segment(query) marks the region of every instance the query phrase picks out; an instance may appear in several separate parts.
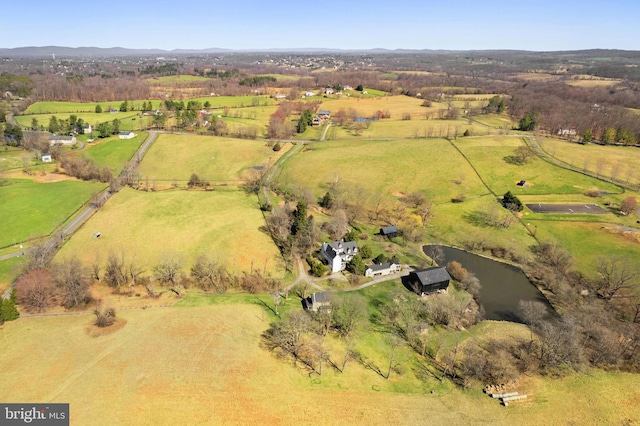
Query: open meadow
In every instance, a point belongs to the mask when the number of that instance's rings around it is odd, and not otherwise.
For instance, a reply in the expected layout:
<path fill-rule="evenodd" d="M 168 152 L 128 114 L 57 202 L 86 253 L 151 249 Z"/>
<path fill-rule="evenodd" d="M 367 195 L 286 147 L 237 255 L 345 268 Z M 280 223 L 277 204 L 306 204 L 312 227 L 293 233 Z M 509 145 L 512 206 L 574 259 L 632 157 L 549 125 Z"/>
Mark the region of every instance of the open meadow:
<path fill-rule="evenodd" d="M 120 139 L 116 136 L 103 139 L 97 139 L 92 143 L 86 144 L 82 151 L 73 151 L 77 155 L 85 155 L 95 163 L 99 167 L 107 167 L 117 174 L 122 170 L 123 166 L 129 162 L 142 143 L 146 140 L 148 133 L 138 133 L 133 139 Z"/>
<path fill-rule="evenodd" d="M 234 187 L 220 187 L 214 191 L 192 190 L 183 189 L 155 192 L 146 192 L 125 188 L 113 196 L 65 245 L 55 258 L 60 260 L 73 256 L 89 265 L 97 261 L 105 263 L 110 253 L 123 254 L 128 261 L 132 261 L 144 267 L 148 274 L 164 255 L 178 255 L 184 264 L 186 272 L 199 255 L 208 255 L 219 260 L 233 272 L 250 271 L 252 266 L 256 269 L 265 270 L 273 276 L 281 277 L 284 273 L 280 255 L 269 235 L 259 230 L 265 224 L 254 196 L 249 196 Z M 93 238 L 96 231 L 101 233 L 100 238 Z"/>
<path fill-rule="evenodd" d="M 640 151 L 637 147 L 625 146 L 604 146 L 593 144 L 584 145 L 572 142 L 550 138 L 539 138 L 543 148 L 548 154 L 561 161 L 572 166 L 601 176 L 610 178 L 636 186 L 640 187 Z"/>
<path fill-rule="evenodd" d="M 399 196 L 415 191 L 424 191 L 436 202 L 448 201 L 459 192 L 463 192 L 470 196 L 484 194 L 486 190 L 469 165 L 445 139 L 411 139 L 387 141 L 329 141 L 317 143 L 287 161 L 277 183 L 285 187 L 295 184 L 311 189 L 317 197 L 321 197 L 327 190 L 330 183 L 338 178 L 348 186 L 361 186 L 371 194 L 380 194 L 386 197 Z M 309 165 L 313 166 L 313 173 L 309 174 Z M 437 157 L 447 161 L 436 161 Z"/>
<path fill-rule="evenodd" d="M 25 128 L 31 128 L 33 119 L 37 120 L 39 126 L 43 126 L 47 129 L 51 117 L 54 116 L 58 119 L 69 119 L 70 115 L 75 115 L 78 119 L 82 119 L 84 122 L 95 126 L 100 123 L 107 122 L 111 122 L 116 119 L 120 122 L 120 130 L 124 131 L 128 130 L 137 131 L 143 128 L 149 120 L 148 117 L 141 116 L 139 111 L 127 111 L 129 112 L 108 113 L 110 112 L 97 113 L 93 112 L 71 113 L 35 114 L 15 116 L 15 118 L 18 123 Z"/>
<path fill-rule="evenodd" d="M 222 184 L 226 183 L 237 184 L 245 178 L 250 169 L 259 169 L 265 167 L 277 158 L 280 154 L 267 147 L 264 141 L 185 134 L 178 135 L 170 134 L 161 134 L 147 153 L 144 160 L 139 167 L 141 177 L 170 182 L 176 179 L 183 184 L 188 181 L 192 173 L 196 173 L 201 179 L 205 179 L 214 184 Z"/>
<path fill-rule="evenodd" d="M 191 424 L 373 424 L 422 424 L 426 423 L 458 425 L 477 424 L 506 425 L 572 424 L 589 425 L 634 423 L 640 401 L 639 380 L 637 375 L 596 372 L 557 380 L 534 378 L 523 380 L 521 389 L 530 395 L 528 400 L 506 408 L 477 389 L 463 391 L 433 378 L 425 378 L 417 382 L 411 370 L 387 380 L 353 360 L 342 374 L 327 365 L 322 376 L 308 375 L 306 368 L 277 358 L 264 347 L 261 335 L 274 318 L 254 297 L 219 296 L 184 300 L 173 307 L 120 311 L 117 316 L 127 322 L 121 328 L 93 338 L 87 331 L 94 315 L 24 318 L 2 326 L 4 350 L 0 354 L 0 363 L 11 366 L 0 379 L 0 399 L 7 402 L 37 401 L 70 403 L 71 424 L 113 425 L 182 423 L 187 415 Z"/>
<path fill-rule="evenodd" d="M 72 216 L 94 195 L 107 186 L 101 183 L 67 180 L 45 183 L 38 183 L 28 179 L 10 179 L 1 181 L 0 190 L 0 216 L 2 220 L 0 227 L 0 247 L 4 247 L 25 241 L 29 239 L 47 236 Z"/>
<path fill-rule="evenodd" d="M 620 187 L 574 172 L 560 168 L 534 156 L 525 165 L 514 164 L 513 157 L 517 148 L 525 145 L 521 137 L 480 137 L 478 138 L 460 138 L 455 143 L 478 171 L 486 183 L 496 194 L 502 195 L 509 190 L 516 195 L 533 194 L 583 194 L 594 188 L 605 191 L 614 192 L 620 192 Z M 524 179 L 529 186 L 519 186 L 515 184 Z"/>

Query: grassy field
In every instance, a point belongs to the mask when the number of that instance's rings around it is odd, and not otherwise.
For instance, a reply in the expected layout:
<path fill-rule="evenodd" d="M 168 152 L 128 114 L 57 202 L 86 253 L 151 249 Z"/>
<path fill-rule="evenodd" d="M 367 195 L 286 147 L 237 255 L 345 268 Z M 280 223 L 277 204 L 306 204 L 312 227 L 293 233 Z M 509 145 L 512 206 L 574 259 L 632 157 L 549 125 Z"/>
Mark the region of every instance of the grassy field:
<path fill-rule="evenodd" d="M 441 139 L 412 139 L 393 141 L 330 141 L 314 144 L 310 150 L 300 153 L 286 162 L 278 183 L 285 186 L 296 184 L 309 188 L 319 197 L 326 193 L 328 183 L 338 176 L 345 184 L 362 186 L 371 193 L 379 193 L 387 196 L 421 190 L 429 194 L 435 202 L 447 201 L 461 190 L 470 196 L 482 194 L 486 192 L 481 183 L 470 167 L 451 145 L 448 141 Z M 446 158 L 448 161 L 433 161 L 434 158 Z M 313 165 L 314 172 L 309 174 L 309 165 Z"/>
<path fill-rule="evenodd" d="M 48 115 L 46 123 L 41 122 L 41 124 L 48 125 L 48 119 L 50 115 L 56 115 L 60 118 L 66 118 L 71 114 L 75 114 L 81 116 L 76 113 L 95 113 L 96 106 L 100 105 L 103 111 L 100 115 L 102 117 L 110 117 L 119 118 L 118 116 L 124 114 L 132 113 L 135 111 L 130 111 L 126 113 L 109 114 L 110 107 L 118 109 L 123 100 L 116 100 L 106 102 L 91 102 L 87 103 L 79 102 L 37 102 L 31 105 L 24 111 L 24 115 L 44 114 Z M 142 103 L 149 100 L 131 100 L 128 102 L 130 106 L 140 107 Z M 152 103 L 154 108 L 159 107 L 161 101 L 153 100 Z M 107 119 L 97 121 L 107 121 Z"/>
<path fill-rule="evenodd" d="M 484 138 L 462 138 L 457 140 L 456 144 L 478 171 L 486 183 L 496 194 L 501 195 L 509 191 L 517 195 L 526 194 L 581 194 L 593 188 L 614 192 L 621 192 L 618 187 L 584 175 L 556 167 L 536 157 L 526 164 L 522 165 L 509 164 L 507 158 L 514 155 L 515 149 L 525 143 L 518 137 L 494 137 Z M 531 185 L 528 187 L 520 187 L 515 184 L 521 180 L 525 180 Z"/>
<path fill-rule="evenodd" d="M 19 275 L 24 261 L 24 257 L 17 257 L 9 259 L 0 261 L 0 289 L 2 290 L 7 288 Z"/>
<path fill-rule="evenodd" d="M 49 234 L 65 221 L 96 193 L 105 187 L 106 184 L 71 180 L 47 183 L 36 183 L 30 180 L 21 179 L 3 181 L 7 184 L 0 187 L 0 216 L 2 220 L 0 227 L 0 247 L 11 245 L 33 238 Z"/>
<path fill-rule="evenodd" d="M 108 167 L 116 174 L 120 172 L 122 168 L 133 156 L 142 143 L 147 137 L 148 133 L 139 133 L 133 138 L 120 140 L 118 136 L 102 139 L 98 139 L 93 143 L 85 145 L 83 150 L 76 153 L 85 155 L 96 163 L 100 167 Z"/>
<path fill-rule="evenodd" d="M 146 155 L 139 168 L 140 174 L 146 178 L 170 181 L 175 179 L 186 183 L 193 172 L 213 183 L 236 182 L 242 180 L 246 172 L 250 169 L 258 167 L 263 167 L 279 155 L 266 146 L 263 141 L 204 136 L 161 134 Z"/>
<path fill-rule="evenodd" d="M 7 402 L 40 401 L 63 401 L 71 403 L 71 424 L 113 425 L 124 424 L 181 424 L 187 419 L 190 424 L 244 424 L 257 422 L 267 424 L 424 424 L 426 412 L 430 423 L 458 425 L 467 424 L 513 425 L 566 424 L 592 425 L 633 423 L 637 418 L 637 406 L 640 401 L 639 380 L 637 375 L 598 372 L 561 379 L 526 379 L 520 390 L 529 394 L 529 399 L 507 409 L 477 390 L 463 391 L 431 378 L 417 382 L 410 370 L 388 381 L 352 360 L 342 375 L 326 365 L 323 376 L 308 376 L 305 370 L 278 359 L 261 346 L 261 335 L 273 316 L 255 300 L 240 300 L 222 295 L 220 304 L 187 299 L 176 307 L 121 311 L 118 316 L 127 322 L 120 330 L 98 337 L 90 337 L 87 331 L 92 315 L 25 318 L 2 326 L 4 352 L 0 352 L 0 362 L 10 366 L 0 380 L 0 399 Z"/>
<path fill-rule="evenodd" d="M 603 256 L 610 255 L 626 257 L 632 259 L 640 259 L 640 230 L 633 230 L 614 223 L 569 222 L 551 221 L 536 221 L 530 222 L 537 227 L 537 236 L 543 240 L 550 240 L 559 242 L 561 246 L 575 257 L 575 269 L 594 277 L 598 258 Z"/>
<path fill-rule="evenodd" d="M 23 163 L 22 158 L 26 156 L 31 156 L 33 155 L 19 148 L 14 148 L 6 146 L 0 150 L 0 172 L 2 172 L 23 167 Z"/>
<path fill-rule="evenodd" d="M 268 235 L 258 229 L 265 224 L 254 196 L 248 196 L 232 187 L 209 191 L 198 191 L 176 190 L 160 192 L 146 192 L 125 188 L 110 199 L 101 210 L 86 223 L 62 249 L 55 258 L 59 260 L 69 256 L 76 256 L 88 264 L 94 262 L 97 256 L 105 262 L 110 252 L 123 253 L 128 260 L 133 259 L 144 267 L 150 275 L 152 266 L 157 264 L 161 256 L 168 253 L 180 255 L 185 264 L 185 273 L 199 255 L 208 254 L 221 260 L 234 272 L 249 271 L 252 266 L 261 270 L 266 267 L 267 272 L 279 277 L 284 275 L 279 254 Z M 92 238 L 95 232 L 102 232 L 99 239 Z"/>
<path fill-rule="evenodd" d="M 592 144 L 585 145 L 551 138 L 540 138 L 545 151 L 556 158 L 575 167 L 580 168 L 599 175 L 612 178 L 635 185 L 640 185 L 640 152 L 636 147 L 613 146 L 603 146 Z"/>
<path fill-rule="evenodd" d="M 49 123 L 50 118 L 55 115 L 59 119 L 68 119 L 70 115 L 76 115 L 77 118 L 85 121 L 93 126 L 103 122 L 111 122 L 115 119 L 119 120 L 121 130 L 132 130 L 136 131 L 141 129 L 144 124 L 149 121 L 149 117 L 140 116 L 140 111 L 130 111 L 126 112 L 120 112 L 112 114 L 108 112 L 99 113 L 91 112 L 72 113 L 63 112 L 23 115 L 15 117 L 16 121 L 22 126 L 26 128 L 30 128 L 34 117 L 38 120 L 38 124 L 44 126 L 45 130 Z"/>

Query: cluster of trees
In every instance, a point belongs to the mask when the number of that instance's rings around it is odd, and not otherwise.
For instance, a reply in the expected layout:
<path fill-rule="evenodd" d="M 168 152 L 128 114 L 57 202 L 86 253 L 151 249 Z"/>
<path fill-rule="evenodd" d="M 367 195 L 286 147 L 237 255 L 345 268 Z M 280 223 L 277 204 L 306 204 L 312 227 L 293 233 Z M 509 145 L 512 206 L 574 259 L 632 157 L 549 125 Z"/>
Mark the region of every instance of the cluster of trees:
<path fill-rule="evenodd" d="M 0 74 L 0 94 L 7 92 L 11 93 L 14 96 L 26 98 L 31 94 L 34 84 L 31 78 L 27 76 L 21 76 L 2 71 Z"/>
<path fill-rule="evenodd" d="M 11 299 L 28 312 L 44 312 L 59 304 L 68 309 L 82 309 L 95 302 L 92 298 L 89 290 L 92 283 L 99 282 L 111 288 L 118 294 L 133 295 L 133 286 L 145 286 L 148 297 L 157 298 L 164 292 L 156 290 L 154 282 L 163 286 L 176 294 L 181 295 L 183 290 L 193 285 L 204 291 L 222 293 L 231 288 L 252 293 L 271 292 L 280 288 L 280 281 L 267 275 L 262 271 L 253 269 L 238 275 L 231 274 L 221 261 L 206 255 L 199 256 L 189 271 L 185 270 L 184 261 L 181 256 L 171 253 L 166 253 L 160 256 L 157 263 L 148 271 L 133 257 L 127 259 L 124 253 L 118 254 L 111 251 L 105 261 L 97 255 L 91 264 L 87 265 L 75 258 L 66 259 L 59 263 L 50 263 L 54 250 L 47 246 L 40 246 L 31 256 L 25 271 L 17 281 L 15 297 Z M 0 310 L 11 311 L 8 300 Z M 116 317 L 114 313 L 109 318 Z"/>
<path fill-rule="evenodd" d="M 272 76 L 256 76 L 254 77 L 248 77 L 241 80 L 237 83 L 241 86 L 252 86 L 265 85 L 265 83 L 274 83 L 278 80 Z"/>
<path fill-rule="evenodd" d="M 71 114 L 68 119 L 59 119 L 54 115 L 50 117 L 48 125 L 46 129 L 48 131 L 55 134 L 64 133 L 74 133 L 83 134 L 83 127 L 88 124 L 81 118 L 76 117 L 78 116 Z M 44 130 L 43 126 L 39 124 L 36 118 L 33 118 L 31 126 L 31 130 Z"/>
<path fill-rule="evenodd" d="M 120 121 L 117 119 L 115 119 L 110 122 L 105 122 L 99 123 L 95 126 L 95 130 L 98 134 L 98 138 L 105 138 L 120 132 Z"/>
<path fill-rule="evenodd" d="M 322 375 L 323 365 L 328 363 L 342 373 L 349 361 L 358 357 L 355 348 L 355 343 L 361 333 L 365 331 L 368 324 L 368 317 L 366 309 L 366 300 L 360 295 L 356 293 L 331 296 L 330 307 L 322 308 L 316 312 L 309 312 L 297 310 L 292 312 L 281 320 L 272 324 L 270 329 L 265 333 L 265 338 L 271 349 L 291 356 L 297 361 L 301 362 L 317 374 Z M 332 354 L 325 345 L 326 336 L 331 333 L 338 336 L 344 344 L 344 350 L 340 353 Z"/>
<path fill-rule="evenodd" d="M 89 158 L 82 156 L 72 156 L 62 152 L 58 152 L 55 156 L 59 162 L 60 166 L 64 169 L 66 174 L 84 180 L 95 180 L 106 183 L 111 181 L 113 178 L 113 172 L 107 167 L 99 167 Z"/>
<path fill-rule="evenodd" d="M 311 124 L 313 116 L 322 101 L 304 102 L 297 102 L 285 101 L 280 104 L 278 109 L 271 115 L 267 127 L 266 137 L 270 139 L 287 139 L 292 137 L 297 130 L 302 130 L 300 133 L 306 130 L 306 126 Z M 296 126 L 289 117 L 294 114 L 299 114 L 300 116 Z"/>

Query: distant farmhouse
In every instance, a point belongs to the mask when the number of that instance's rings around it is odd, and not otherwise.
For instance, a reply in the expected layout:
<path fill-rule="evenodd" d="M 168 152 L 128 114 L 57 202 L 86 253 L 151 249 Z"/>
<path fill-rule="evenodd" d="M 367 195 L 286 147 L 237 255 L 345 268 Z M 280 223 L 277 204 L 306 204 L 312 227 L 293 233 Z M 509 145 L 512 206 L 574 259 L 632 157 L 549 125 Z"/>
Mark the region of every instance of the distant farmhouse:
<path fill-rule="evenodd" d="M 321 310 L 330 312 L 331 300 L 330 294 L 327 292 L 320 293 L 312 293 L 310 296 L 303 300 L 303 306 L 307 311 L 317 312 Z"/>
<path fill-rule="evenodd" d="M 445 267 L 433 267 L 416 271 L 413 271 L 409 274 L 408 281 L 414 292 L 421 296 L 437 292 L 445 291 L 448 287 L 451 278 Z"/>
<path fill-rule="evenodd" d="M 123 131 L 119 132 L 119 139 L 131 139 L 135 137 L 135 135 L 133 132 L 129 131 Z"/>
<path fill-rule="evenodd" d="M 88 124 L 83 126 L 82 127 L 83 134 L 90 134 L 93 130 L 91 125 Z"/>
<path fill-rule="evenodd" d="M 387 275 L 394 273 L 399 272 L 401 268 L 399 263 L 391 261 L 385 263 L 368 266 L 365 270 L 365 277 L 375 277 Z"/>
<path fill-rule="evenodd" d="M 318 113 L 318 117 L 321 119 L 325 120 L 330 119 L 331 112 L 328 110 L 319 110 Z"/>
<path fill-rule="evenodd" d="M 53 134 L 50 138 L 50 146 L 56 146 L 54 145 L 65 146 L 71 146 L 76 145 L 77 141 L 75 136 L 59 135 Z"/>
<path fill-rule="evenodd" d="M 358 252 L 358 248 L 356 242 L 352 241 L 346 242 L 342 240 L 329 243 L 323 243 L 323 244 L 319 252 L 331 267 L 331 272 L 333 273 L 341 271 L 345 269 L 347 264 Z"/>

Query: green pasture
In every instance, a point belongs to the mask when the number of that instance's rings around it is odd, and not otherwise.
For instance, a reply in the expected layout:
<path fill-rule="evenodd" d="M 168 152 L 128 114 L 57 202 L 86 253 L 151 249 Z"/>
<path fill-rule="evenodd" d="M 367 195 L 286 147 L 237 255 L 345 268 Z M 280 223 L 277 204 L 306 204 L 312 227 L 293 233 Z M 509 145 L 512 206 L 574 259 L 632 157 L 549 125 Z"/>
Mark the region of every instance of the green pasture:
<path fill-rule="evenodd" d="M 24 111 L 23 115 L 41 115 L 39 114 L 55 115 L 59 118 L 68 118 L 68 115 L 62 114 L 74 114 L 80 117 L 79 113 L 95 113 L 96 106 L 100 105 L 103 111 L 99 116 L 116 116 L 126 114 L 121 112 L 116 114 L 112 114 L 108 111 L 112 108 L 118 109 L 124 100 L 116 100 L 104 102 L 91 102 L 87 103 L 79 102 L 37 102 L 31 105 Z M 143 102 L 149 102 L 149 100 L 128 100 L 129 107 L 134 107 L 139 110 Z M 151 100 L 154 108 L 159 108 L 162 101 L 155 100 Z M 92 124 L 94 121 L 85 120 Z M 48 122 L 48 116 L 45 124 L 45 127 Z M 127 113 L 133 113 L 136 111 L 130 111 Z M 106 121 L 103 119 L 96 122 Z"/>
<path fill-rule="evenodd" d="M 249 169 L 266 166 L 269 161 L 276 153 L 262 141 L 208 136 L 161 134 L 147 153 L 139 168 L 140 174 L 146 178 L 168 181 L 176 180 L 186 183 L 189 179 L 192 173 L 196 173 L 200 178 L 208 180 L 212 183 L 236 182 L 244 178 Z"/>
<path fill-rule="evenodd" d="M 599 257 L 610 255 L 625 257 L 632 260 L 640 259 L 640 230 L 636 229 L 634 233 L 616 223 L 571 222 L 532 220 L 530 225 L 537 229 L 537 237 L 541 240 L 556 241 L 574 257 L 576 270 L 586 273 L 588 277 L 595 278 L 597 261 Z"/>
<path fill-rule="evenodd" d="M 613 192 L 620 192 L 619 188 L 614 185 L 574 172 L 553 165 L 537 157 L 533 157 L 526 165 L 516 165 L 509 162 L 508 157 L 513 156 L 516 149 L 525 143 L 518 137 L 481 137 L 479 138 L 460 138 L 455 143 L 480 174 L 489 187 L 497 194 L 501 195 L 509 191 L 516 195 L 547 194 L 577 194 L 584 193 L 593 188 Z M 529 188 L 515 185 L 521 180 L 525 180 L 530 184 Z"/>
<path fill-rule="evenodd" d="M 167 253 L 179 254 L 184 262 L 186 271 L 199 255 L 206 254 L 219 259 L 234 272 L 249 271 L 253 267 L 279 277 L 284 275 L 278 251 L 268 235 L 259 229 L 265 225 L 254 195 L 250 196 L 235 188 L 229 187 L 209 191 L 184 189 L 158 192 L 146 192 L 125 188 L 112 197 L 65 245 L 57 256 L 57 261 L 73 255 L 90 265 L 97 258 L 105 263 L 110 252 L 123 253 L 127 261 L 134 260 L 144 267 L 150 275 L 152 266 L 159 262 L 160 257 Z M 99 231 L 102 236 L 97 239 L 92 236 Z"/>
<path fill-rule="evenodd" d="M 188 100 L 198 101 L 203 104 L 208 101 L 211 105 L 210 108 L 222 108 L 227 107 L 232 108 L 256 106 L 271 105 L 275 104 L 275 101 L 266 95 L 251 95 L 247 96 L 224 96 L 202 97 L 193 98 Z M 260 105 L 253 105 L 257 102 Z M 185 105 L 189 101 L 185 100 Z"/>
<path fill-rule="evenodd" d="M 0 261 L 0 289 L 3 290 L 5 289 L 20 275 L 21 269 L 25 261 L 25 257 L 16 257 Z"/>
<path fill-rule="evenodd" d="M 484 114 L 482 115 L 474 116 L 472 119 L 473 121 L 486 126 L 491 127 L 495 129 L 505 129 L 510 130 L 517 125 L 510 119 L 508 115 L 488 114 Z"/>
<path fill-rule="evenodd" d="M 37 119 L 39 125 L 47 129 L 51 117 L 54 116 L 59 119 L 69 119 L 69 115 L 76 115 L 77 119 L 81 119 L 90 124 L 94 127 L 94 135 L 98 133 L 95 129 L 96 125 L 103 122 L 111 122 L 117 118 L 120 123 L 120 130 L 129 130 L 138 131 L 150 121 L 149 117 L 140 116 L 140 111 L 127 111 L 129 112 L 108 113 L 110 112 L 97 114 L 95 112 L 77 113 L 36 114 L 16 116 L 15 119 L 20 125 L 26 128 L 31 128 L 33 118 Z"/>
<path fill-rule="evenodd" d="M 629 146 L 604 146 L 593 144 L 584 145 L 572 142 L 550 138 L 539 138 L 543 148 L 548 154 L 574 167 L 605 177 L 611 178 L 634 185 L 640 185 L 640 149 Z"/>
<path fill-rule="evenodd" d="M 4 180 L 5 185 L 0 186 L 0 216 L 2 220 L 0 227 L 0 247 L 16 244 L 29 239 L 47 235 L 53 231 L 79 209 L 95 194 L 105 187 L 105 184 L 92 182 L 75 181 L 71 180 L 47 183 L 36 183 L 30 180 L 22 179 Z"/>
<path fill-rule="evenodd" d="M 108 167 L 116 174 L 120 172 L 125 164 L 129 162 L 142 143 L 144 142 L 148 135 L 147 133 L 138 133 L 133 139 L 119 139 L 117 135 L 103 139 L 96 139 L 94 143 L 86 144 L 81 153 L 91 159 L 100 167 Z"/>
<path fill-rule="evenodd" d="M 315 143 L 302 152 L 287 160 L 279 177 L 278 184 L 285 187 L 297 185 L 311 189 L 318 198 L 326 192 L 329 183 L 338 178 L 348 186 L 361 186 L 372 195 L 381 194 L 385 197 L 390 197 L 394 194 L 416 191 L 425 191 L 436 203 L 447 201 L 459 192 L 464 192 L 469 196 L 482 194 L 487 192 L 469 165 L 445 139 L 409 139 L 389 141 L 328 141 Z M 313 173 L 309 173 L 310 164 L 313 168 Z"/>
<path fill-rule="evenodd" d="M 501 206 L 496 198 L 489 194 L 479 196 L 472 196 L 462 203 L 454 203 L 447 201 L 437 204 L 434 208 L 434 217 L 430 219 L 426 228 L 427 236 L 424 243 L 443 243 L 465 248 L 467 242 L 481 242 L 488 246 L 500 246 L 511 249 L 525 258 L 529 256 L 528 247 L 535 244 L 535 240 L 531 237 L 524 226 L 516 219 L 509 228 L 498 228 L 490 226 L 482 220 L 482 214 L 489 212 L 505 215 L 510 214 Z"/>
<path fill-rule="evenodd" d="M 23 168 L 23 157 L 33 157 L 32 154 L 22 149 L 5 146 L 0 147 L 0 172 L 14 169 Z"/>
<path fill-rule="evenodd" d="M 337 139 L 400 138 L 419 138 L 419 139 L 439 137 L 444 138 L 448 136 L 453 139 L 456 133 L 461 137 L 467 129 L 471 135 L 487 135 L 489 132 L 487 128 L 476 123 L 469 124 L 467 120 L 443 120 L 433 119 L 425 120 L 424 117 L 414 117 L 410 120 L 401 120 L 399 116 L 395 119 L 384 119 L 367 123 L 362 123 L 366 126 L 358 132 L 341 127 L 332 126 L 327 135 Z"/>

